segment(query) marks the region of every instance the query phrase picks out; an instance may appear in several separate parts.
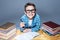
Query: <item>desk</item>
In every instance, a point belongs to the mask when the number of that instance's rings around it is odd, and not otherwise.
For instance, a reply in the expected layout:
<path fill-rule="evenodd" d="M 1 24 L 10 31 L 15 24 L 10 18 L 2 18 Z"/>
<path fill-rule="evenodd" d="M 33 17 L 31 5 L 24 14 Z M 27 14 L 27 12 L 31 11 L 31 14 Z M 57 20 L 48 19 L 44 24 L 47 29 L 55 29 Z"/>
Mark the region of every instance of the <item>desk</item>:
<path fill-rule="evenodd" d="M 54 36 L 50 36 L 43 31 L 41 30 L 39 31 L 40 35 L 40 36 L 37 37 L 32 40 L 60 40 L 60 34 L 58 34 Z"/>
<path fill-rule="evenodd" d="M 37 33 L 39 33 L 41 35 L 35 38 L 32 39 L 34 40 L 60 40 L 60 34 L 58 34 L 54 36 L 50 36 L 41 30 Z M 21 30 L 17 30 L 16 33 L 18 35 L 23 33 L 19 31 Z M 14 38 L 13 40 L 15 40 Z"/>

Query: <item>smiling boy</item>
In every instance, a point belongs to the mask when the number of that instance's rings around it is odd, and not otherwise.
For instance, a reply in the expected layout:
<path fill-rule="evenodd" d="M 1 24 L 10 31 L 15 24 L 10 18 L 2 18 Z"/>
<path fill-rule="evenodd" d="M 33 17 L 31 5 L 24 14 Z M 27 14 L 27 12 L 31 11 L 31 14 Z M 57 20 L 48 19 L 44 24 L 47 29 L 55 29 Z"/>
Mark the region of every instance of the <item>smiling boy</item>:
<path fill-rule="evenodd" d="M 36 6 L 32 3 L 27 3 L 24 8 L 25 8 L 24 12 L 26 13 L 20 18 L 21 23 L 20 21 L 20 30 L 23 32 L 31 32 L 29 31 L 34 32 L 36 32 L 40 30 L 40 17 L 36 12 Z"/>

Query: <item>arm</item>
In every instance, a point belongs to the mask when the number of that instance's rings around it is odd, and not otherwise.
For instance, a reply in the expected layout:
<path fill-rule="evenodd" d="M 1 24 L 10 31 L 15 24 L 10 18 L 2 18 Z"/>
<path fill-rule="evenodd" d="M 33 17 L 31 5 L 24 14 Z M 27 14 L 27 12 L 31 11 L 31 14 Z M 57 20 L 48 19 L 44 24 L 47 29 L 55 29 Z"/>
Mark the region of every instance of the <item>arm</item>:
<path fill-rule="evenodd" d="M 40 28 L 40 19 L 39 17 L 36 23 L 36 25 L 33 29 L 32 27 L 32 31 L 33 31 L 37 32 Z"/>
<path fill-rule="evenodd" d="M 24 28 L 23 28 L 25 25 L 23 21 L 22 20 L 21 18 L 20 20 L 20 31 L 22 31 L 23 33 Z"/>
<path fill-rule="evenodd" d="M 17 24 L 16 22 L 16 29 L 21 31 L 25 30 L 21 27 L 20 26 L 20 20 Z"/>

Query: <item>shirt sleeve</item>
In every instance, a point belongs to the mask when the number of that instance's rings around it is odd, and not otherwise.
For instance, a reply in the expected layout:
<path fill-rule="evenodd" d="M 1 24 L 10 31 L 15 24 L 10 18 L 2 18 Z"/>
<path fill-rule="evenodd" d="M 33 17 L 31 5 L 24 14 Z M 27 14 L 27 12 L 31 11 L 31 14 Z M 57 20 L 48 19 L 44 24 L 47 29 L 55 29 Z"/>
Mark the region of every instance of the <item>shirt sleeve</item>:
<path fill-rule="evenodd" d="M 36 25 L 33 29 L 32 27 L 32 32 L 35 31 L 36 32 L 40 30 L 40 17 L 36 20 L 36 22 L 37 20 Z"/>
<path fill-rule="evenodd" d="M 24 29 L 24 28 L 21 27 L 19 28 L 22 33 Z M 21 18 L 20 21 L 19 26 L 22 21 L 23 23 L 23 20 Z"/>
<path fill-rule="evenodd" d="M 24 28 L 20 27 L 20 23 L 23 22 L 22 17 L 21 17 L 19 21 L 18 19 L 18 22 L 16 24 L 16 29 L 20 29 L 18 30 L 22 31 L 24 30 Z"/>

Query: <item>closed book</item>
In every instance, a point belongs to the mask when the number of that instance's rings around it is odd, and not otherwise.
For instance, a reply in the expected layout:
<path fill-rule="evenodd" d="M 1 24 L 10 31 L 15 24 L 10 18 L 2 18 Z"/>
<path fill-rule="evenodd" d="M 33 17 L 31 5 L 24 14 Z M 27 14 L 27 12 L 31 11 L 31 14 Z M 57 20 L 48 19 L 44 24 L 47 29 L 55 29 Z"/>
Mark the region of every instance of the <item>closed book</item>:
<path fill-rule="evenodd" d="M 13 27 L 8 30 L 0 30 L 0 33 L 6 34 L 15 28 L 15 26 Z"/>
<path fill-rule="evenodd" d="M 15 24 L 13 23 L 7 22 L 7 23 L 2 25 L 1 27 L 0 25 L 0 30 L 7 30 L 13 26 Z"/>
<path fill-rule="evenodd" d="M 6 34 L 0 33 L 0 36 L 7 36 L 13 33 L 14 32 L 16 32 L 16 28 L 14 28 L 14 29 L 7 33 Z"/>
<path fill-rule="evenodd" d="M 6 36 L 0 36 L 0 38 L 7 39 L 11 37 L 12 35 L 16 34 L 16 32 L 12 32 L 12 33 Z"/>
<path fill-rule="evenodd" d="M 13 35 L 17 33 L 15 32 L 11 34 L 10 35 L 5 37 L 3 36 L 4 37 L 0 36 L 0 38 L 4 39 L 8 39 Z"/>
<path fill-rule="evenodd" d="M 16 25 L 11 26 L 9 29 L 4 30 L 0 30 L 2 32 L 4 32 L 5 30 L 5 32 L 12 29 L 12 28 L 16 28 Z"/>
<path fill-rule="evenodd" d="M 43 30 L 47 31 L 52 34 L 56 34 L 57 32 L 58 31 L 53 31 L 47 28 L 42 27 Z"/>
<path fill-rule="evenodd" d="M 54 34 L 58 33 L 60 29 L 60 25 L 55 23 L 51 21 L 47 21 L 49 22 L 44 22 L 42 26 L 42 28 L 52 34 Z"/>
<path fill-rule="evenodd" d="M 10 35 L 10 37 L 2 38 L 0 38 L 0 40 L 12 40 L 16 35 L 16 33 L 12 33 L 14 34 Z"/>
<path fill-rule="evenodd" d="M 44 24 L 43 23 L 43 27 L 48 29 L 52 30 L 54 29 L 50 27 Z"/>
<path fill-rule="evenodd" d="M 51 21 L 46 22 L 42 23 L 50 27 L 50 28 L 54 28 L 53 29 L 57 27 L 60 27 L 60 25 L 55 23 Z"/>
<path fill-rule="evenodd" d="M 48 31 L 49 30 L 51 32 L 53 32 L 54 29 L 49 27 L 49 26 L 44 25 L 41 27 L 45 28 L 43 29 Z"/>

